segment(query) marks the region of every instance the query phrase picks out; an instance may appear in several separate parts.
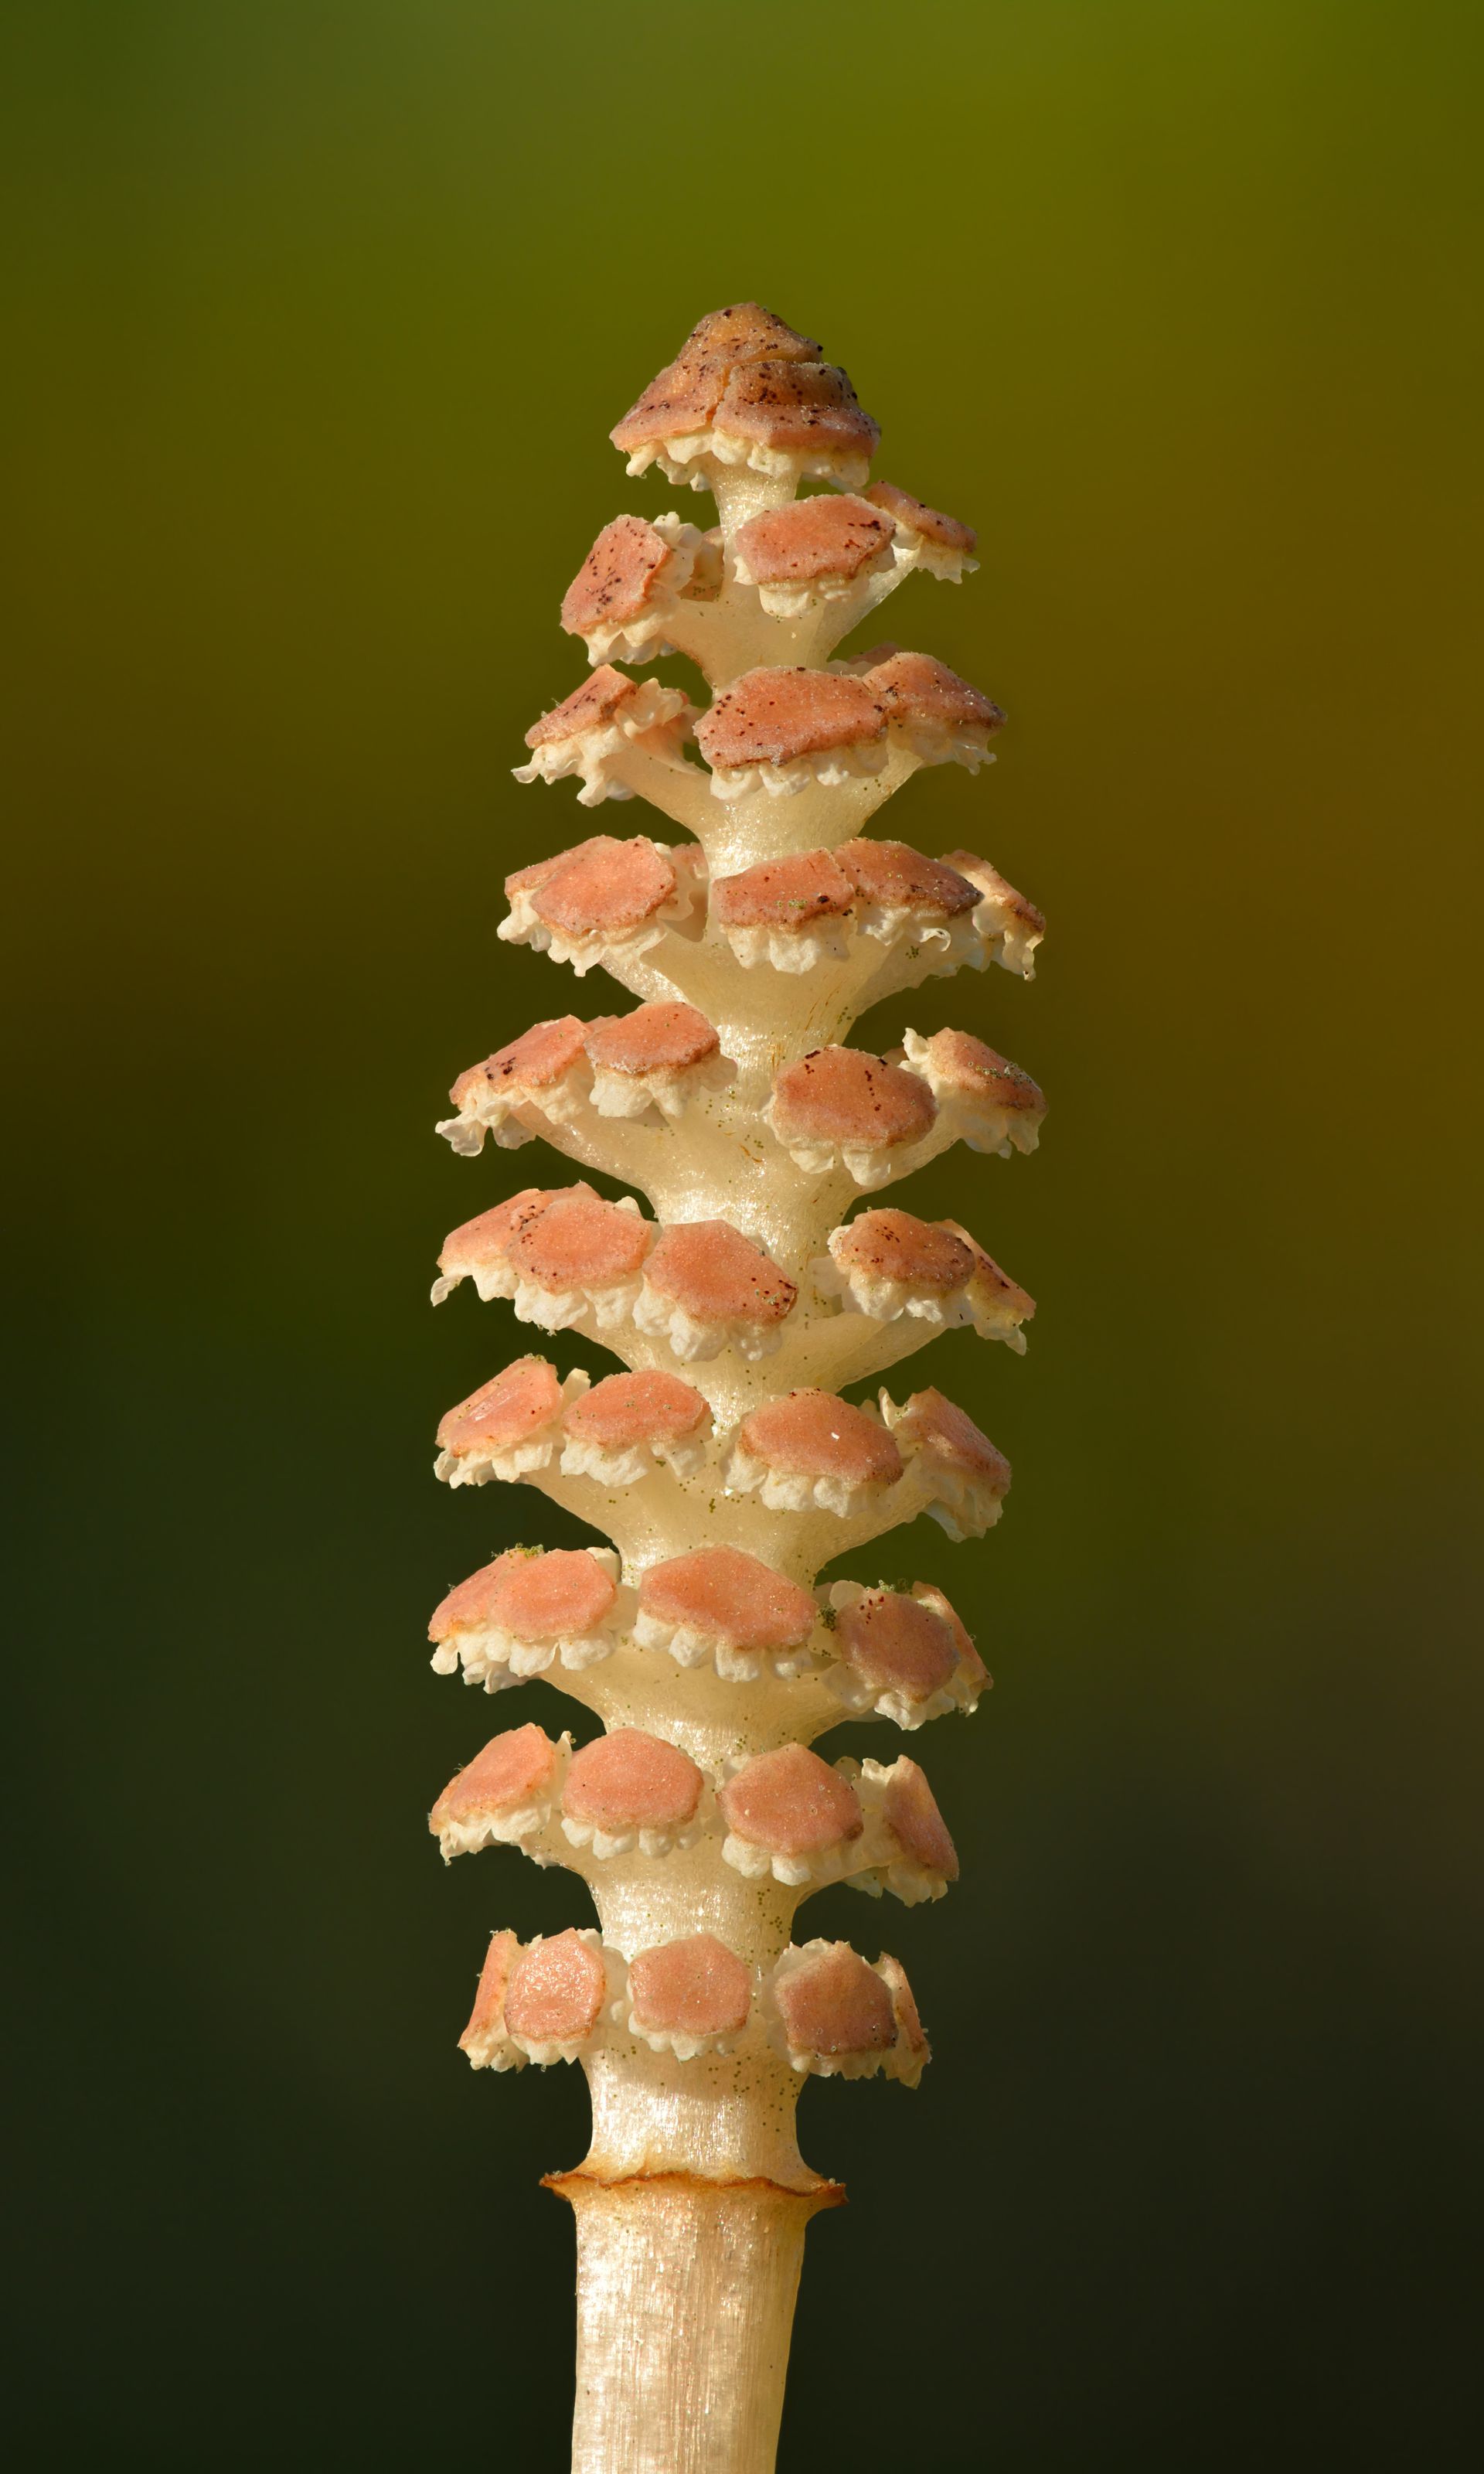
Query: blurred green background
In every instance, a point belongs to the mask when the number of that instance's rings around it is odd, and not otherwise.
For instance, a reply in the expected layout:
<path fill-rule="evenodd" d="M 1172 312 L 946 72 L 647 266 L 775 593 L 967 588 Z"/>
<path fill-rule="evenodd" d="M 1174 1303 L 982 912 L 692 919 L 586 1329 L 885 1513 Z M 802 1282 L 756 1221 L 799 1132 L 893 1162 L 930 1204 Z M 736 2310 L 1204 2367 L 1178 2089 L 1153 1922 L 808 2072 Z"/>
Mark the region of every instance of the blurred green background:
<path fill-rule="evenodd" d="M 781 2462 L 1091 2470 L 1470 2463 L 1468 2225 L 1477 2197 L 1478 1688 L 1467 1615 L 1477 1527 L 1477 1230 L 1463 1191 L 1480 891 L 1462 708 L 1477 668 L 1477 12 L 1348 0 L 527 9 L 455 0 L 51 0 L 4 10 L 9 281 L 11 941 L 4 984 L 26 1173 L 12 1182 L 13 1827 L 27 1887 L 10 1908 L 24 2341 L 6 2417 L 27 2466 L 404 2465 L 451 2451 L 546 2474 L 566 2462 L 571 2224 L 536 2180 L 585 2145 L 581 2074 L 473 2077 L 453 2050 L 489 1928 L 584 1921 L 580 1885 L 495 1854 L 443 1873 L 422 1815 L 491 1710 L 428 1674 L 421 1628 L 442 1589 L 515 1536 L 576 1537 L 526 1493 L 448 1496 L 428 1475 L 435 1417 L 517 1349 L 503 1309 L 425 1303 L 442 1232 L 524 1180 L 536 1153 L 457 1162 L 430 1132 L 452 1073 L 586 989 L 494 941 L 501 873 L 588 830 L 572 793 L 512 785 L 523 727 L 581 675 L 555 605 L 601 521 L 678 502 L 624 476 L 605 431 L 705 308 L 755 296 L 826 340 L 887 433 L 877 470 L 980 525 L 983 571 L 962 594 L 909 583 L 890 623 L 983 683 L 1012 714 L 993 773 L 920 778 L 891 812 L 895 833 L 983 848 L 1051 914 L 1039 981 L 941 983 L 874 1030 L 959 1019 L 1027 1064 L 1053 1104 L 1036 1162 L 941 1162 L 904 1199 L 964 1215 L 1041 1302 L 1026 1361 L 948 1339 L 927 1362 L 1017 1464 L 1007 1520 L 977 1549 L 921 1525 L 892 1554 L 952 1588 L 997 1677 L 990 1704 L 921 1741 L 965 1862 L 942 1906 L 888 1915 L 831 1891 L 811 1917 L 906 1959 L 938 2048 L 923 2092 L 815 2085 L 802 2099 L 804 2149 L 852 2198 L 812 2230 Z"/>

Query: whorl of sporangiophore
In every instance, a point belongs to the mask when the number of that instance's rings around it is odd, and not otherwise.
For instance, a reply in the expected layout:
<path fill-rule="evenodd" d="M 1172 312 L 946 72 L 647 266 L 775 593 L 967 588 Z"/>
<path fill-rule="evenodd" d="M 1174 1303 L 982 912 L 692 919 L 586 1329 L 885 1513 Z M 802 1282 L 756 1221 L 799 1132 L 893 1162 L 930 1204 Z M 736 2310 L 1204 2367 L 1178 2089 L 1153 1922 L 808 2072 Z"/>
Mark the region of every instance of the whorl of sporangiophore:
<path fill-rule="evenodd" d="M 540 1937 L 492 1932 L 460 2048 L 479 2071 L 580 2063 L 593 2090 L 592 2152 L 558 2184 L 579 2207 L 580 2244 L 613 2242 L 599 2196 L 656 2230 L 678 2195 L 725 2196 L 730 2244 L 748 2209 L 797 2201 L 797 2229 L 830 2190 L 798 2156 L 792 2108 L 802 2078 L 883 2075 L 916 2086 L 929 2048 L 900 1963 L 796 1931 L 799 1905 L 830 1882 L 910 1905 L 945 1896 L 960 1874 L 952 1833 L 917 1758 L 857 1758 L 817 1743 L 845 1719 L 906 1733 L 976 1707 L 991 1681 L 971 1637 L 936 1581 L 883 1580 L 874 1540 L 924 1516 L 951 1540 L 981 1538 L 1001 1515 L 1011 1469 L 994 1442 L 937 1385 L 878 1387 L 886 1369 L 946 1333 L 945 1376 L 978 1339 L 1022 1353 L 1035 1302 L 958 1219 L 924 1220 L 877 1195 L 959 1143 L 953 1204 L 981 1225 L 1004 1187 L 987 1158 L 1035 1151 L 1046 1104 L 1031 1077 L 970 1031 L 893 1026 L 881 1051 L 850 1038 L 863 1012 L 963 967 L 1032 977 L 1045 919 L 974 849 L 933 854 L 869 830 L 876 810 L 923 766 L 981 771 L 1006 718 L 993 699 L 934 656 L 871 638 L 865 621 L 910 577 L 960 582 L 977 567 L 974 529 L 870 471 L 879 430 L 824 347 L 754 302 L 706 315 L 610 433 L 632 474 L 714 496 L 715 525 L 655 507 L 612 517 L 561 596 L 560 622 L 590 667 L 526 730 L 519 782 L 572 785 L 581 809 L 640 798 L 656 830 L 581 835 L 568 810 L 542 855 L 507 875 L 500 940 L 626 990 L 627 1007 L 491 1022 L 491 1054 L 458 1073 L 440 1132 L 462 1157 L 545 1142 L 585 1173 L 489 1201 L 443 1240 L 433 1295 L 504 1302 L 545 1342 L 484 1379 L 438 1424 L 436 1472 L 451 1489 L 522 1483 L 613 1544 L 506 1545 L 444 1594 L 429 1625 L 433 1669 L 492 1695 L 542 1677 L 586 1712 L 575 1737 L 528 1721 L 469 1746 L 428 1818 L 444 1859 L 507 1848 L 581 1877 L 599 1921 Z M 581 2251 L 577 2469 L 622 2474 L 761 2474 L 726 2438 L 736 2406 L 663 2316 L 705 2279 L 642 2252 Z M 751 2382 L 779 2388 L 793 2291 L 784 2263 L 774 2337 L 749 2352 Z M 569 1361 L 573 1338 L 619 1361 L 597 1377 Z M 646 667 L 682 655 L 690 688 Z"/>

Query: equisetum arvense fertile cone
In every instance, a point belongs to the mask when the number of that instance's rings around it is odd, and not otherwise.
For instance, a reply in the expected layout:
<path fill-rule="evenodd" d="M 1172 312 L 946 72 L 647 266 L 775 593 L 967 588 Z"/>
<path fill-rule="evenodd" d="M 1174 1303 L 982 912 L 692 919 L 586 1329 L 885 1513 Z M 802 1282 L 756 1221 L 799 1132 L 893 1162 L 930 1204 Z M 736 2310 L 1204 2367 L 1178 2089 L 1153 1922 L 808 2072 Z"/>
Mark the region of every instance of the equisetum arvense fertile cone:
<path fill-rule="evenodd" d="M 594 1713 L 604 1732 L 579 1748 L 531 1723 L 500 1732 L 439 1796 L 430 1819 L 445 1858 L 504 1845 L 582 1875 L 598 1923 L 542 1939 L 492 1934 L 462 2048 L 476 2070 L 581 2062 L 592 2094 L 592 2147 L 581 2167 L 549 2178 L 577 2213 L 577 2474 L 763 2474 L 773 2466 L 804 2226 L 844 2194 L 801 2160 L 794 2113 L 805 2075 L 919 2079 L 929 2051 L 905 1972 L 888 1952 L 801 1936 L 796 1912 L 814 1888 L 838 1881 L 909 1903 L 940 1897 L 958 1875 L 953 1841 L 917 1758 L 830 1759 L 810 1747 L 845 1717 L 879 1717 L 901 1732 L 973 1707 L 990 1679 L 943 1592 L 883 1580 L 876 1539 L 925 1513 L 956 1540 L 978 1540 L 999 1516 L 1010 1467 L 969 1418 L 935 1388 L 845 1398 L 946 1329 L 1021 1348 L 1032 1301 L 965 1226 L 913 1217 L 884 1192 L 951 1144 L 1004 1157 L 1035 1149 L 1044 1102 L 1031 1078 L 968 1032 L 903 1031 L 887 1055 L 850 1045 L 866 1008 L 968 965 L 1031 976 L 1042 917 L 986 860 L 962 849 L 938 859 L 868 831 L 884 802 L 922 765 L 988 763 L 999 709 L 931 656 L 886 643 L 841 657 L 836 649 L 915 569 L 953 582 L 973 570 L 974 533 L 870 472 L 878 432 L 822 349 L 754 303 L 707 315 L 611 434 L 629 465 L 712 497 L 719 522 L 621 514 L 601 532 L 562 599 L 562 626 L 586 647 L 588 677 L 529 729 L 521 782 L 574 783 L 584 810 L 638 799 L 662 820 L 651 835 L 628 816 L 508 878 L 501 936 L 628 991 L 629 1011 L 553 1014 L 457 1078 L 443 1132 L 458 1153 L 543 1143 L 626 1190 L 607 1200 L 586 1181 L 532 1184 L 456 1227 L 441 1251 L 435 1301 L 467 1280 L 534 1331 L 596 1339 L 626 1370 L 562 1377 L 539 1346 L 503 1367 L 442 1420 L 437 1473 L 453 1487 L 501 1480 L 539 1488 L 610 1543 L 505 1553 L 450 1590 L 431 1620 L 435 1669 L 495 1694 L 539 1674 Z M 704 707 L 643 666 L 683 654 L 710 692 Z M 842 1556 L 854 1577 L 816 1582 Z"/>

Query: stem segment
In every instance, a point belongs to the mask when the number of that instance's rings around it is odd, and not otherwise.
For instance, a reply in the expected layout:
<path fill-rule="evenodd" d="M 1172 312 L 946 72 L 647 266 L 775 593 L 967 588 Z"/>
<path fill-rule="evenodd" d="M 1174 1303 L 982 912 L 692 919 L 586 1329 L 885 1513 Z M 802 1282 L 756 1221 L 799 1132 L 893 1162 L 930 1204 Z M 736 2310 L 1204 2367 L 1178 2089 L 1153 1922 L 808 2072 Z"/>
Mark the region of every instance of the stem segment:
<path fill-rule="evenodd" d="M 578 2344 L 571 2474 L 773 2474 L 805 2227 L 813 2213 L 844 2201 L 843 2186 L 827 2183 L 804 2194 L 761 2181 L 722 2184 L 676 2173 L 605 2183 L 578 2172 L 548 2177 L 548 2185 L 574 2205 L 578 2249 Z"/>

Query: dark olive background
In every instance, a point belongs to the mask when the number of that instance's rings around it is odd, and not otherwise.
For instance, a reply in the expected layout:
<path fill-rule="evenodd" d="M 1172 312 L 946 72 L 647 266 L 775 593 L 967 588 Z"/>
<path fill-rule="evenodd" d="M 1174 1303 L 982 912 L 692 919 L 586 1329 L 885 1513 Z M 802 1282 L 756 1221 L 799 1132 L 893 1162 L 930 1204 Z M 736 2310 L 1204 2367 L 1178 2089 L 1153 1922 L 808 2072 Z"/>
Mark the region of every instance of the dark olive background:
<path fill-rule="evenodd" d="M 781 2462 L 1018 2469 L 1450 2466 L 1470 2462 L 1468 2227 L 1477 2195 L 1477 1686 L 1467 1652 L 1478 1393 L 1477 1226 L 1465 1202 L 1479 890 L 1461 707 L 1476 679 L 1477 16 L 1432 0 L 707 8 L 510 8 L 466 0 L 43 0 L 6 9 L 10 522 L 12 946 L 4 975 L 19 1100 L 13 1235 L 14 1829 L 27 1889 L 10 1907 L 22 2351 L 5 2413 L 27 2466 L 562 2464 L 570 2397 L 570 2220 L 537 2179 L 583 2149 L 581 2074 L 473 2077 L 452 2050 L 488 1928 L 582 1920 L 581 1887 L 496 1854 L 442 1872 L 421 1816 L 491 1710 L 427 1672 L 421 1627 L 443 1587 L 515 1536 L 576 1537 L 529 1494 L 446 1495 L 428 1476 L 435 1416 L 518 1346 L 504 1310 L 424 1304 L 442 1231 L 523 1180 L 538 1153 L 458 1163 L 430 1135 L 451 1074 L 539 1015 L 610 998 L 494 941 L 501 873 L 588 830 L 571 792 L 512 784 L 521 729 L 582 672 L 555 604 L 600 522 L 675 501 L 624 476 L 605 431 L 704 308 L 755 295 L 827 341 L 886 430 L 877 469 L 980 524 L 984 569 L 962 594 L 909 584 L 890 622 L 986 685 L 1013 716 L 993 773 L 919 779 L 890 823 L 929 849 L 977 843 L 1051 913 L 1041 977 L 941 983 L 872 1030 L 960 1020 L 1030 1066 L 1053 1104 L 1037 1160 L 940 1162 L 905 1200 L 965 1216 L 1041 1301 L 1027 1360 L 949 1339 L 923 1366 L 984 1419 L 1017 1469 L 1002 1529 L 963 1550 L 922 1524 L 887 1559 L 951 1584 L 998 1679 L 985 1710 L 919 1740 L 965 1858 L 951 1898 L 905 1914 L 828 1892 L 812 1914 L 907 1960 L 938 2048 L 924 2089 L 811 2087 L 804 2147 L 852 2195 L 811 2233 Z"/>

